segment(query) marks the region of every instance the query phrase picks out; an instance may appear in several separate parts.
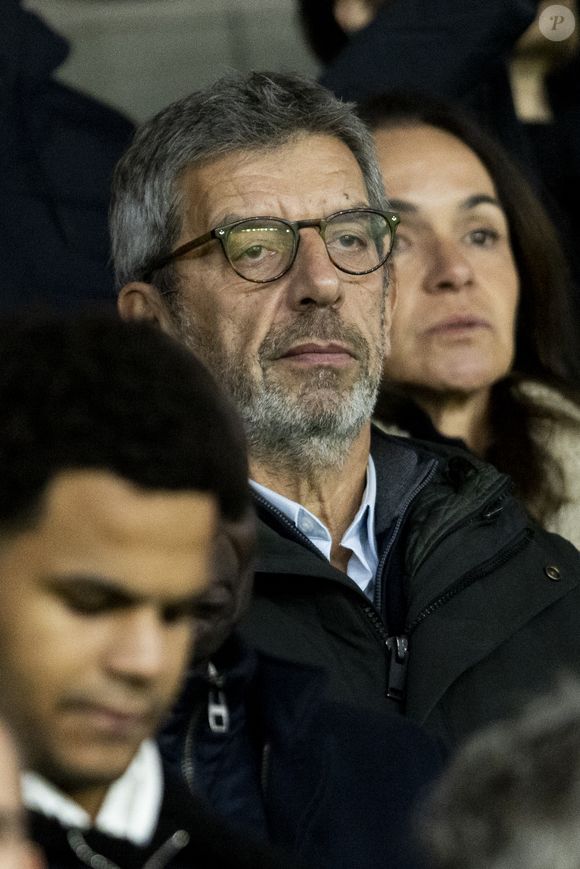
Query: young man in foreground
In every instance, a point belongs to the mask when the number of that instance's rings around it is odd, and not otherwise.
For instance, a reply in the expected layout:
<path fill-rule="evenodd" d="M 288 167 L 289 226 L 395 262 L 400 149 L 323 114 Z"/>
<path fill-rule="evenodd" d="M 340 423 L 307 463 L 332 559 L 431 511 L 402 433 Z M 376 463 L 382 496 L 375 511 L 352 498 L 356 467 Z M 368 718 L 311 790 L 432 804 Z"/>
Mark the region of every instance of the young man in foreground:
<path fill-rule="evenodd" d="M 247 472 L 237 421 L 203 367 L 187 352 L 152 330 L 111 320 L 37 321 L 0 322 L 0 576 L 0 693 L 2 709 L 20 739 L 24 758 L 23 797 L 31 816 L 33 837 L 45 852 L 49 866 L 160 867 L 248 867 L 281 865 L 224 828 L 169 777 L 151 738 L 168 711 L 179 688 L 210 581 L 216 537 L 221 521 L 235 521 L 248 509 Z"/>

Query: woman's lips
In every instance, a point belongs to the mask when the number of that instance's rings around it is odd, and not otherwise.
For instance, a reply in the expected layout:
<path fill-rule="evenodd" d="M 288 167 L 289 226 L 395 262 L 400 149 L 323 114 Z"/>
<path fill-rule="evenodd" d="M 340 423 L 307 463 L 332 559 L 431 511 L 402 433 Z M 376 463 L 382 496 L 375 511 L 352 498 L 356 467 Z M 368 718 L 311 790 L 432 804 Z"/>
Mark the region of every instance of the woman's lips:
<path fill-rule="evenodd" d="M 453 335 L 456 334 L 469 333 L 475 330 L 491 328 L 491 324 L 484 318 L 466 315 L 467 316 L 453 316 L 437 322 L 424 331 L 424 335 L 429 336 L 443 334 Z"/>

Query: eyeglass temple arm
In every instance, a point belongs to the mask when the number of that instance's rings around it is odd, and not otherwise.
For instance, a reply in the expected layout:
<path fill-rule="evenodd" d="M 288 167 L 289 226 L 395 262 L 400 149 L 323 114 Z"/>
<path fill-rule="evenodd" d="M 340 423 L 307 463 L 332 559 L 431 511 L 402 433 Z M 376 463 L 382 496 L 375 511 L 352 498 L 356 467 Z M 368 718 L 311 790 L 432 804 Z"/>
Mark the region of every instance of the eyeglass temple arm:
<path fill-rule="evenodd" d="M 195 239 L 180 246 L 170 253 L 165 256 L 153 261 L 146 270 L 145 275 L 151 275 L 151 273 L 160 269 L 175 259 L 204 244 L 216 237 L 215 229 Z"/>

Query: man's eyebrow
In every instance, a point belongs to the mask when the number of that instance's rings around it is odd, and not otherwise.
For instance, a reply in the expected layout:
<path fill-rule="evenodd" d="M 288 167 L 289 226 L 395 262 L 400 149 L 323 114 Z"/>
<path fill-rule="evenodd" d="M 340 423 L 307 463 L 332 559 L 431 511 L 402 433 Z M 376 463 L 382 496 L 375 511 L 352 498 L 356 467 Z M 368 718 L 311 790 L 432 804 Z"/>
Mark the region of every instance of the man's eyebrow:
<path fill-rule="evenodd" d="M 43 578 L 44 587 L 49 587 L 56 591 L 97 591 L 120 603 L 124 602 L 128 604 L 134 602 L 137 598 L 120 583 L 98 575 L 73 572 L 58 574 L 49 574 Z"/>
<path fill-rule="evenodd" d="M 158 599 L 144 595 L 134 594 L 120 583 L 97 575 L 74 573 L 68 574 L 52 574 L 43 578 L 44 585 L 59 593 L 75 592 L 79 591 L 96 592 L 107 597 L 110 605 L 119 607 L 137 605 L 149 602 L 155 603 L 162 609 L 175 609 L 179 610 L 193 608 L 199 604 L 202 599 L 205 589 L 173 599 Z"/>
<path fill-rule="evenodd" d="M 223 215 L 212 225 L 217 227 L 243 220 L 248 220 L 257 217 L 267 217 L 280 218 L 281 216 L 270 211 L 262 210 L 251 214 L 227 213 Z M 329 210 L 325 213 L 317 216 L 324 217 L 330 214 L 346 210 L 357 209 L 361 209 L 370 207 L 367 201 L 360 200 L 342 207 Z"/>

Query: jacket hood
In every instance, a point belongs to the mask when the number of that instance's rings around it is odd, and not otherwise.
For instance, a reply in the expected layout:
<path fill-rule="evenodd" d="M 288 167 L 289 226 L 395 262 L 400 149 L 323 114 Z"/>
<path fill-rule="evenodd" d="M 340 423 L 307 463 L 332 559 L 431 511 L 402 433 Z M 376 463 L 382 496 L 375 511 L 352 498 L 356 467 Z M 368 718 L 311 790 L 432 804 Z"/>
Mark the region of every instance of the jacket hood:
<path fill-rule="evenodd" d="M 22 9 L 19 0 L 2 0 L 0 35 L 0 106 L 5 104 L 12 95 L 36 89 L 51 76 L 52 72 L 63 63 L 69 52 L 69 46 L 66 40 L 52 30 L 36 14 Z"/>

